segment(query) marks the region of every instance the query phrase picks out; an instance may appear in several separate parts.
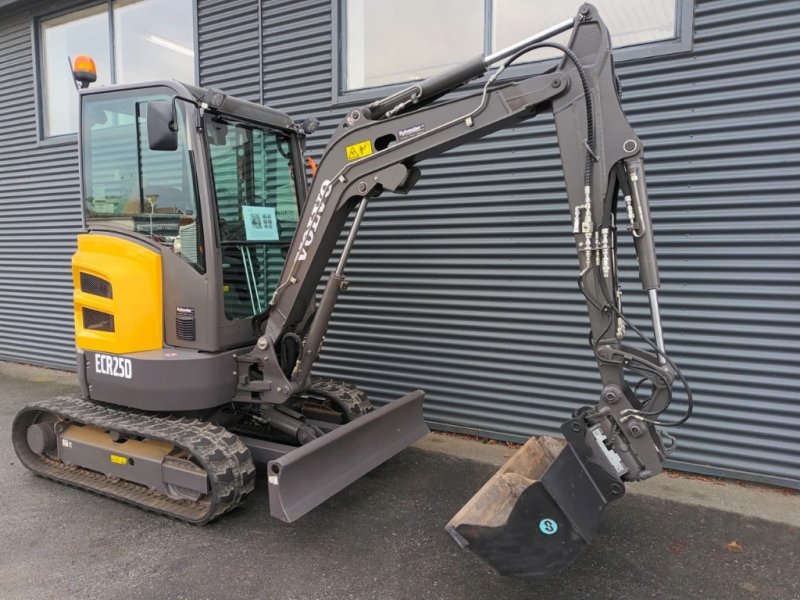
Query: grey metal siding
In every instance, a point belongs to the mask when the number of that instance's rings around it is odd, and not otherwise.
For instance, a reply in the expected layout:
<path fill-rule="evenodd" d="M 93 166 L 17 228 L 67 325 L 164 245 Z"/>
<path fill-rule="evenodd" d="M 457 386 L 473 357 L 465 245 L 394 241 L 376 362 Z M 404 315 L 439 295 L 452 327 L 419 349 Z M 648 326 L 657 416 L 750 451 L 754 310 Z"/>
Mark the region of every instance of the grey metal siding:
<path fill-rule="evenodd" d="M 261 102 L 259 55 L 259 11 L 258 0 L 197 0 L 199 74 L 201 86 L 219 88 L 232 95 L 254 102 Z"/>
<path fill-rule="evenodd" d="M 70 259 L 81 223 L 77 171 L 77 147 L 74 141 L 40 144 L 37 133 L 36 92 L 33 53 L 32 16 L 39 10 L 53 10 L 49 4 L 27 3 L 27 10 L 3 14 L 0 18 L 0 118 L 0 358 L 68 368 L 74 368 L 73 318 L 72 313 Z"/>
<path fill-rule="evenodd" d="M 800 350 L 800 279 L 799 114 L 800 71 L 796 62 L 800 7 L 796 1 L 697 0 L 693 51 L 620 63 L 626 113 L 644 141 L 663 280 L 662 301 L 668 348 L 693 385 L 697 406 L 692 421 L 678 430 L 680 448 L 672 465 L 695 471 L 730 475 L 800 487 Z M 576 262 L 551 120 L 544 115 L 513 130 L 507 130 L 423 164 L 423 178 L 409 197 L 386 196 L 372 202 L 347 270 L 353 282 L 337 307 L 318 370 L 355 380 L 382 402 L 418 387 L 427 390 L 426 417 L 442 428 L 520 441 L 533 433 L 556 433 L 558 425 L 574 408 L 594 402 L 600 386 L 586 341 L 587 319 L 575 282 Z M 311 144 L 316 153 L 350 104 L 331 107 L 332 69 L 336 56 L 331 37 L 332 8 L 329 1 L 265 1 L 263 12 L 265 102 L 301 117 L 310 113 L 324 122 Z M 624 302 L 635 322 L 646 325 L 649 313 L 635 277 L 629 241 L 622 239 Z M 674 416 L 683 408 L 683 393 L 677 391 Z"/>

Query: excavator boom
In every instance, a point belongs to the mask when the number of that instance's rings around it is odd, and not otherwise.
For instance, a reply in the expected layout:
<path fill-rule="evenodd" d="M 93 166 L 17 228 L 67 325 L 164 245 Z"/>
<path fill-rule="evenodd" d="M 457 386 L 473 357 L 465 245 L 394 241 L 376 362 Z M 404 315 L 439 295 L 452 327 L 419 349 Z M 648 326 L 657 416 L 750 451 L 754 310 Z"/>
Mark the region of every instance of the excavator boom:
<path fill-rule="evenodd" d="M 562 427 L 567 444 L 531 439 L 446 527 L 461 546 L 472 550 L 502 573 L 523 577 L 547 573 L 570 562 L 590 540 L 608 503 L 624 495 L 624 483 L 657 475 L 675 440 L 656 429 L 657 417 L 669 406 L 676 367 L 665 355 L 656 291 L 660 284 L 645 180 L 642 144 L 625 117 L 621 107 L 609 33 L 594 7 L 585 3 L 576 17 L 498 53 L 472 60 L 348 114 L 328 144 L 312 182 L 300 224 L 265 319 L 263 348 L 251 351 L 249 358 L 263 365 L 264 379 L 275 383 L 270 388 L 288 395 L 303 391 L 320 350 L 337 296 L 347 286 L 344 268 L 369 201 L 386 191 L 404 194 L 411 190 L 421 176 L 418 164 L 449 149 L 548 111 L 554 115 L 568 200 L 564 223 L 571 223 L 578 257 L 578 285 L 585 297 L 591 329 L 591 347 L 597 359 L 602 385 L 597 405 L 578 410 Z M 655 339 L 646 351 L 622 342 L 629 322 L 623 313 L 617 271 L 617 200 L 623 195 L 639 264 L 641 285 L 649 295 Z M 559 64 L 545 73 L 498 84 L 498 77 L 525 53 L 542 46 L 557 48 L 564 55 Z M 314 306 L 313 295 L 347 219 L 354 209 L 356 213 L 336 269 L 329 277 L 319 304 Z M 446 102 L 436 100 L 499 64 L 477 93 Z M 278 353 L 284 339 L 302 340 L 292 365 L 281 364 Z M 653 391 L 649 398 L 637 398 L 625 375 L 650 381 Z M 548 37 L 571 28 L 573 33 L 568 47 L 548 41 Z M 265 392 L 265 401 L 278 401 L 273 392 Z"/>

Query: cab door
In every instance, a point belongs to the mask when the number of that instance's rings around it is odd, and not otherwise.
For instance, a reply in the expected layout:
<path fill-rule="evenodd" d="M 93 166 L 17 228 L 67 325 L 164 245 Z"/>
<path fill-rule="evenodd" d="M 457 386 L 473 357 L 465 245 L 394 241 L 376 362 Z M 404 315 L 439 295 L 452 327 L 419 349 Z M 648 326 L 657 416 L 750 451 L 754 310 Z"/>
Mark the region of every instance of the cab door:
<path fill-rule="evenodd" d="M 296 230 L 299 216 L 296 172 L 294 162 L 296 138 L 292 133 L 242 122 L 231 117 L 207 112 L 204 117 L 204 129 L 208 151 L 214 200 L 212 210 L 216 213 L 219 241 L 219 266 L 222 284 L 218 293 L 220 309 L 220 339 L 222 347 L 233 347 L 254 342 L 257 336 L 253 326 L 253 317 L 266 311 L 281 274 L 291 240 Z"/>

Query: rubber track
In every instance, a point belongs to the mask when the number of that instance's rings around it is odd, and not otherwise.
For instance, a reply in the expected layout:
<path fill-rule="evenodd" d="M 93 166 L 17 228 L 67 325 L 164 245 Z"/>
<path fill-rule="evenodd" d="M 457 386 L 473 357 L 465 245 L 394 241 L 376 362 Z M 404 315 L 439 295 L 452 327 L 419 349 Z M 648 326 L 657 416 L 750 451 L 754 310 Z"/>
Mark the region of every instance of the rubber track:
<path fill-rule="evenodd" d="M 354 385 L 344 381 L 330 378 L 311 375 L 310 386 L 307 392 L 320 395 L 335 401 L 344 412 L 348 422 L 373 411 L 374 407 L 369 400 L 367 394 Z"/>
<path fill-rule="evenodd" d="M 15 450 L 22 463 L 35 474 L 69 485 L 91 491 L 157 513 L 198 525 L 205 524 L 240 505 L 255 488 L 255 467 L 249 450 L 237 436 L 221 427 L 195 419 L 108 407 L 74 397 L 66 396 L 28 405 L 17 414 L 12 429 L 12 439 Z M 111 479 L 100 473 L 79 467 L 67 465 L 49 457 L 36 454 L 27 446 L 27 428 L 43 412 L 59 416 L 74 422 L 117 431 L 126 436 L 138 436 L 167 442 L 188 452 L 208 474 L 210 493 L 196 501 L 172 499 L 145 486 L 120 479 Z"/>

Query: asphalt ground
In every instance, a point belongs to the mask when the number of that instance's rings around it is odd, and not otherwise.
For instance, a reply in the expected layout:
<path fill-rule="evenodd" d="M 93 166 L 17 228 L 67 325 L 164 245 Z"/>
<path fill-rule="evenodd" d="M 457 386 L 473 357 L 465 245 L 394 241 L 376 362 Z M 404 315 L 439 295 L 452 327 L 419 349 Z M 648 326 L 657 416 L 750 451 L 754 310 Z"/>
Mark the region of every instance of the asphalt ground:
<path fill-rule="evenodd" d="M 265 474 L 260 471 L 256 492 L 242 508 L 203 528 L 179 523 L 33 476 L 21 466 L 9 443 L 11 423 L 16 410 L 28 401 L 76 391 L 73 375 L 0 363 L 0 599 L 257 599 L 527 599 L 740 599 L 800 600 L 800 529 L 790 524 L 800 509 L 800 498 L 774 490 L 758 491 L 759 504 L 775 503 L 765 519 L 702 505 L 697 498 L 718 498 L 709 504 L 725 507 L 747 499 L 747 487 L 693 481 L 692 503 L 645 494 L 629 494 L 609 509 L 592 545 L 573 565 L 557 575 L 531 582 L 500 578 L 475 557 L 459 549 L 442 527 L 493 473 L 496 466 L 468 457 L 481 448 L 473 443 L 469 452 L 445 453 L 431 450 L 431 440 L 405 451 L 290 526 L 269 518 Z M 437 435 L 432 444 L 448 446 L 447 440 Z M 751 507 L 750 514 L 760 514 L 760 507 Z"/>

